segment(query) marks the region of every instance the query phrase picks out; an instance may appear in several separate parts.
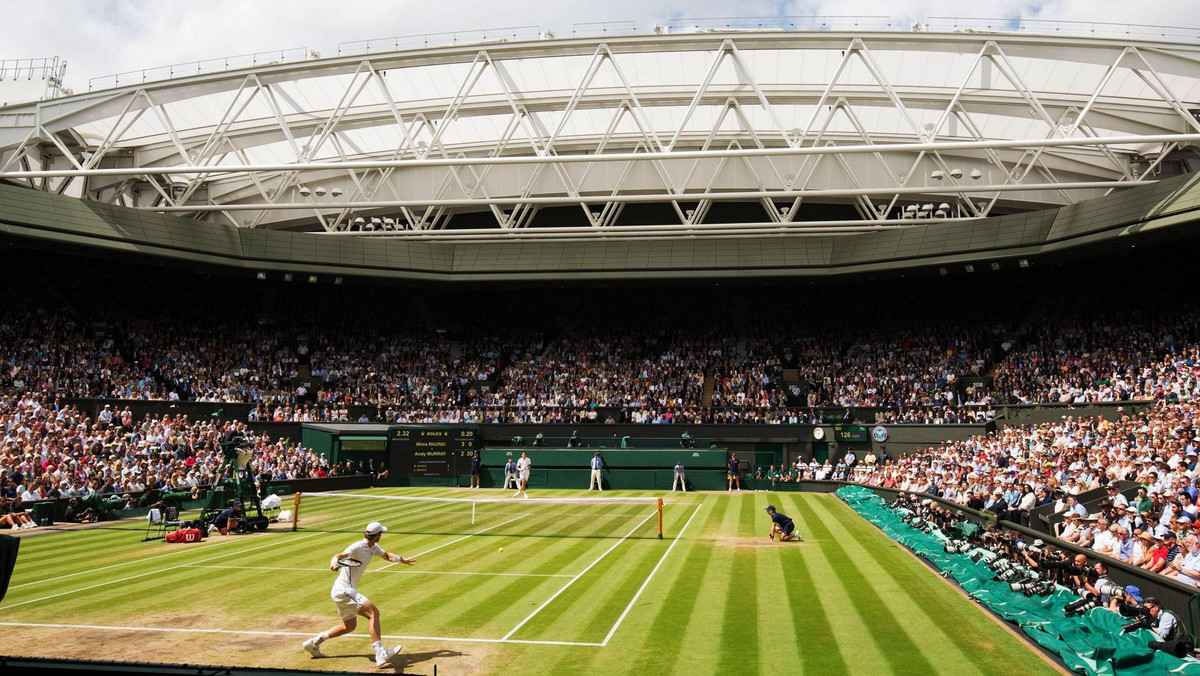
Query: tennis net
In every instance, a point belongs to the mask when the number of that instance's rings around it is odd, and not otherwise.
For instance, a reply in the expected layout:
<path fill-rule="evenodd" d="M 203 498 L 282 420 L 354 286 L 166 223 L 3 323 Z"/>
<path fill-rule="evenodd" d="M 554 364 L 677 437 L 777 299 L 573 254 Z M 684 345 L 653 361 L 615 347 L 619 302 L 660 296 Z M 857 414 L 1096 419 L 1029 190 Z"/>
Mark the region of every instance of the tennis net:
<path fill-rule="evenodd" d="M 329 493 L 315 492 L 298 494 L 293 530 L 337 532 L 359 532 L 367 521 L 380 521 L 393 533 L 453 535 L 486 532 L 497 535 L 541 537 L 608 538 L 662 538 L 663 504 L 661 499 L 642 497 L 558 498 L 515 499 L 509 498 L 465 498 Z"/>

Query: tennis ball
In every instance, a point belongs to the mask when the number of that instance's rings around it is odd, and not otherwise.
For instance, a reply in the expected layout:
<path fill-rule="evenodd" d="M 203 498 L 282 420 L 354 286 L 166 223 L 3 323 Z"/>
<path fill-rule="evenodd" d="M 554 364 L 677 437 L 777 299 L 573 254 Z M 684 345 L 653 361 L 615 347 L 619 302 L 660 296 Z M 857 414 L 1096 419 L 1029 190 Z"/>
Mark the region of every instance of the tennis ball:
<path fill-rule="evenodd" d="M 499 550 L 499 552 L 503 552 L 504 548 L 502 547 L 500 547 Z"/>

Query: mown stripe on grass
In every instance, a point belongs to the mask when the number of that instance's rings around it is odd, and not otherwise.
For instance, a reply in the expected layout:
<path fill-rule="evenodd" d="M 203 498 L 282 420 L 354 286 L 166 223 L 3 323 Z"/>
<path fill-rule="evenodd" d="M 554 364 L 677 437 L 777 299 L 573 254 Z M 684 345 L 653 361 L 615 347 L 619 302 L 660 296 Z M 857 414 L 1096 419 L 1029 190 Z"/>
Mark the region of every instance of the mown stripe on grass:
<path fill-rule="evenodd" d="M 758 647 L 757 564 L 755 547 L 739 545 L 733 548 L 731 582 L 728 586 L 722 629 L 720 658 L 718 664 L 718 673 L 752 673 L 758 671 Z M 742 496 L 736 536 L 747 537 L 754 530 L 757 502 L 750 496 Z"/>
<path fill-rule="evenodd" d="M 711 557 L 699 585 L 702 605 L 691 616 L 678 618 L 678 631 L 682 638 L 682 649 L 677 654 L 677 660 L 672 664 L 662 663 L 662 670 L 681 676 L 690 676 L 715 672 L 713 652 L 722 642 L 724 607 L 727 595 L 723 593 L 728 586 L 737 582 L 733 577 L 731 549 L 720 542 L 720 537 L 737 532 L 740 519 L 740 503 L 736 502 L 737 497 L 728 495 L 710 495 L 705 498 L 705 509 L 712 509 L 704 531 L 696 534 L 697 546 L 710 547 Z"/>
<path fill-rule="evenodd" d="M 557 578 L 503 578 L 469 586 L 449 581 L 433 585 L 422 584 L 418 587 L 410 607 L 430 627 L 444 627 L 461 635 L 498 637 L 532 610 L 564 582 Z M 506 556 L 482 547 L 468 548 L 463 554 L 468 561 L 482 555 L 495 559 L 487 565 L 502 570 L 518 561 L 522 568 L 535 573 L 559 573 L 583 566 L 579 561 L 595 554 L 605 541 L 589 542 L 590 546 L 581 546 L 580 540 L 550 538 L 538 542 L 541 546 L 534 552 L 525 547 Z M 581 517 L 563 520 L 546 535 L 567 535 L 586 526 L 585 520 Z"/>
<path fill-rule="evenodd" d="M 869 558 L 878 568 L 890 571 L 890 578 L 881 588 L 894 599 L 893 603 L 912 623 L 909 634 L 917 636 L 943 654 L 934 662 L 951 667 L 970 663 L 982 673 L 1010 673 L 1014 668 L 1012 651 L 1019 658 L 1028 657 L 1029 667 L 1037 670 L 1047 665 L 1022 643 L 997 626 L 978 609 L 962 598 L 922 564 L 914 559 L 872 525 L 860 517 L 841 501 L 826 501 L 820 506 L 847 535 L 847 541 L 857 544 L 856 553 Z M 865 546 L 873 542 L 888 543 L 884 547 Z M 961 646 L 972 646 L 972 650 L 964 650 Z"/>
<path fill-rule="evenodd" d="M 704 538 L 723 515 L 722 510 L 713 507 L 714 500 L 705 500 L 701 509 L 708 513 L 695 527 L 697 529 L 688 535 L 678 553 L 682 563 L 669 585 L 647 632 L 642 638 L 642 648 L 636 651 L 637 658 L 630 673 L 656 673 L 678 660 L 684 645 L 684 626 L 698 611 L 698 606 L 707 600 L 700 596 L 701 585 L 712 557 L 713 548 L 707 544 L 699 545 L 698 538 Z"/>
<path fill-rule="evenodd" d="M 853 533 L 847 529 L 843 520 L 846 515 L 836 515 L 827 509 L 828 503 L 813 501 L 811 508 L 818 523 L 839 545 L 839 556 L 852 567 L 846 568 L 847 578 L 855 585 L 870 589 L 872 595 L 886 605 L 891 618 L 882 617 L 888 624 L 894 640 L 899 642 L 906 638 L 913 647 L 918 649 L 922 659 L 931 659 L 927 673 L 934 673 L 933 663 L 946 667 L 950 660 L 955 671 L 961 670 L 962 666 L 971 662 L 965 654 L 955 646 L 955 640 L 943 630 L 941 622 L 955 622 L 962 612 L 952 613 L 946 618 L 935 618 L 928 606 L 909 595 L 895 577 L 899 566 L 882 564 L 868 552 L 878 550 L 879 545 L 890 545 L 886 538 L 880 539 L 877 533 Z M 864 565 L 882 573 L 868 578 L 860 568 Z M 906 619 L 903 625 L 893 619 L 900 614 Z"/>
<path fill-rule="evenodd" d="M 512 637 L 516 639 L 546 639 L 600 642 L 657 559 L 656 550 L 646 546 L 639 547 L 627 541 L 619 546 L 544 608 Z"/>
<path fill-rule="evenodd" d="M 835 633 L 834 628 L 840 624 L 832 618 L 841 616 L 837 608 L 828 607 L 826 590 L 818 587 L 811 569 L 824 561 L 815 545 L 797 545 L 789 552 L 790 547 L 781 544 L 779 550 L 786 581 L 783 588 L 790 614 L 794 622 L 795 646 L 799 653 L 802 673 L 839 675 L 850 673 L 844 654 L 845 644 Z M 800 529 L 802 520 L 793 505 L 791 515 Z M 776 495 L 772 504 L 780 505 L 787 504 Z"/>
<path fill-rule="evenodd" d="M 931 673 L 934 669 L 917 644 L 905 633 L 903 625 L 889 607 L 887 598 L 878 593 L 873 584 L 844 549 L 844 543 L 836 539 L 823 522 L 820 514 L 815 512 L 805 519 L 806 528 L 819 546 L 814 548 L 827 560 L 827 566 L 815 575 L 830 580 L 825 584 L 836 584 L 861 620 L 861 626 L 871 633 L 869 637 L 840 636 L 841 642 L 854 641 L 857 637 L 865 650 L 868 639 L 874 644 L 876 657 L 892 671 L 898 673 Z M 851 653 L 852 668 L 859 671 L 863 666 L 853 664 L 860 657 L 871 658 L 866 653 Z M 807 508 L 813 509 L 817 503 L 806 495 Z M 883 665 L 875 663 L 870 668 L 878 668 Z M 800 513 L 797 502 L 789 501 L 797 506 L 796 512 Z M 888 571 L 879 571 L 879 575 L 886 575 Z"/>

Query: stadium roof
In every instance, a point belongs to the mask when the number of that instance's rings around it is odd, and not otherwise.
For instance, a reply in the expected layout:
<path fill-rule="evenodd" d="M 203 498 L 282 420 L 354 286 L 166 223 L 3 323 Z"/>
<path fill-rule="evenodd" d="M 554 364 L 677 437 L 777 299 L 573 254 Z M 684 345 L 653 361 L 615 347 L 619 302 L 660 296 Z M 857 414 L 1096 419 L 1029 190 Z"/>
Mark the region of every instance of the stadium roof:
<path fill-rule="evenodd" d="M 1200 47 L 1194 43 L 981 32 L 761 30 L 565 38 L 535 37 L 258 64 L 243 68 L 112 86 L 74 95 L 0 108 L 0 179 L 94 200 L 244 227 L 392 238 L 493 240 L 855 233 L 959 222 L 967 226 L 989 216 L 1063 207 L 1193 170 L 1200 133 Z"/>

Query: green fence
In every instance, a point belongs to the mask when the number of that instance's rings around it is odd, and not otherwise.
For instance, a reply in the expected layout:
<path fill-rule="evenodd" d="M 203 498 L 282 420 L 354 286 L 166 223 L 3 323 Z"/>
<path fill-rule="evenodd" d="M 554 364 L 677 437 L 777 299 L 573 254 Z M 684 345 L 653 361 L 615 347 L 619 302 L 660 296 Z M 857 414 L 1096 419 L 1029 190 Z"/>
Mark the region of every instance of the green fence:
<path fill-rule="evenodd" d="M 1121 626 L 1130 620 L 1108 610 L 1097 608 L 1068 619 L 1062 610 L 1066 604 L 1080 597 L 1062 587 L 1048 597 L 1027 597 L 1010 589 L 1007 583 L 993 580 L 994 573 L 984 564 L 973 562 L 967 554 L 949 554 L 944 551 L 945 536 L 939 531 L 925 533 L 901 521 L 899 515 L 886 508 L 884 500 L 868 489 L 846 485 L 836 494 L 852 508 L 894 540 L 930 562 L 947 577 L 955 580 L 970 597 L 1001 617 L 1018 625 L 1023 632 L 1044 648 L 1060 657 L 1068 668 L 1088 675 L 1145 676 L 1167 674 L 1200 675 L 1200 663 L 1180 659 L 1149 648 L 1147 644 L 1157 638 L 1150 630 L 1141 629 L 1122 634 Z"/>

